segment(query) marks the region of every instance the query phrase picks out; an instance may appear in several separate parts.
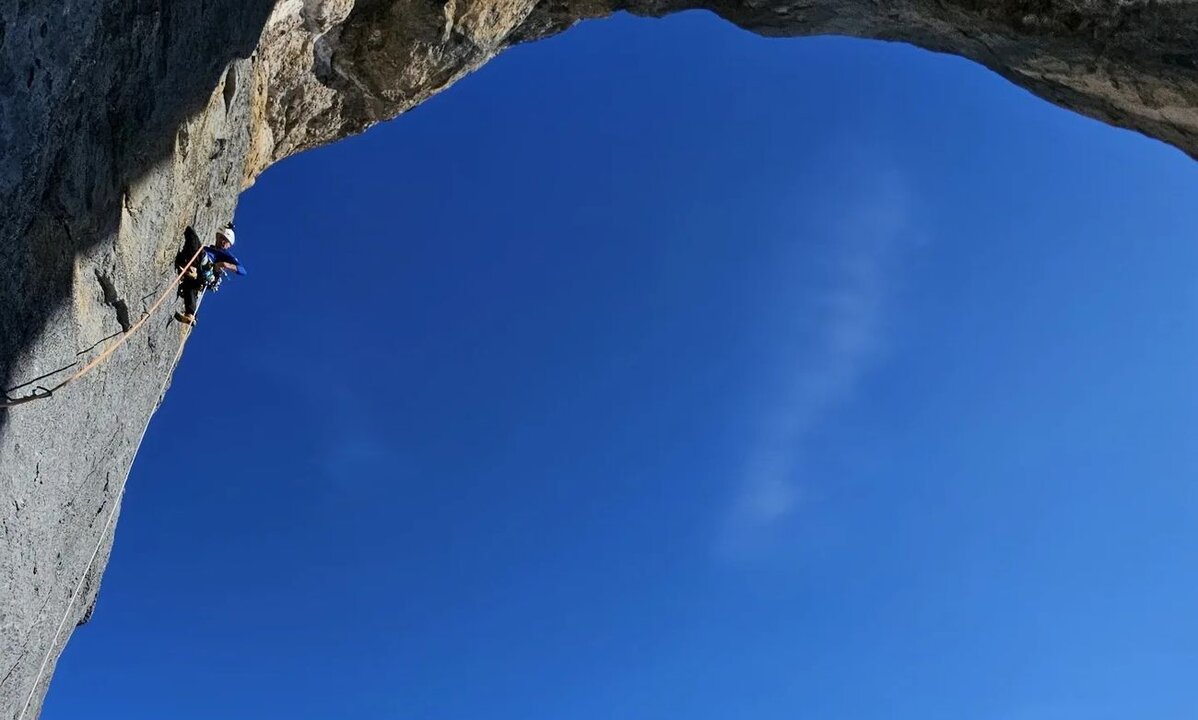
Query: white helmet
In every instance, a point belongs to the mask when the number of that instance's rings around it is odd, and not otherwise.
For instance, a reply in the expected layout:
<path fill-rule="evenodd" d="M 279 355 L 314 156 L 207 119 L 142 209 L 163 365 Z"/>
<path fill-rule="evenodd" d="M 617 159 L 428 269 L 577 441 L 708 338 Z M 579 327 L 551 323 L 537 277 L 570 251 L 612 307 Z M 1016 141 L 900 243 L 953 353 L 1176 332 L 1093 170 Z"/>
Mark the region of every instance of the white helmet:
<path fill-rule="evenodd" d="M 222 237 L 231 245 L 235 245 L 235 234 L 234 230 L 231 226 L 220 229 L 216 233 L 218 237 Z"/>

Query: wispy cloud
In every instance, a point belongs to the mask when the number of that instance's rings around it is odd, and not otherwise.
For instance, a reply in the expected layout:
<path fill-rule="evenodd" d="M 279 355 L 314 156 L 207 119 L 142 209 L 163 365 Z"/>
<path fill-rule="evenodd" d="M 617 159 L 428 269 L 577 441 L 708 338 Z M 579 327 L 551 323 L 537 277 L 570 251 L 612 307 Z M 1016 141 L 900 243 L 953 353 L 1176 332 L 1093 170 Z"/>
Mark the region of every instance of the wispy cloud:
<path fill-rule="evenodd" d="M 862 380 L 883 354 L 887 341 L 887 314 L 903 249 L 911 243 L 910 202 L 904 184 L 895 176 L 879 176 L 875 185 L 858 191 L 832 218 L 826 285 L 796 301 L 792 328 L 781 328 L 777 344 L 782 349 L 776 391 L 760 422 L 759 434 L 749 453 L 717 543 L 717 552 L 728 559 L 747 558 L 771 540 L 804 503 L 803 460 L 813 433 L 830 414 L 852 398 Z M 799 328 L 810 327 L 815 317 L 814 332 L 803 332 Z"/>

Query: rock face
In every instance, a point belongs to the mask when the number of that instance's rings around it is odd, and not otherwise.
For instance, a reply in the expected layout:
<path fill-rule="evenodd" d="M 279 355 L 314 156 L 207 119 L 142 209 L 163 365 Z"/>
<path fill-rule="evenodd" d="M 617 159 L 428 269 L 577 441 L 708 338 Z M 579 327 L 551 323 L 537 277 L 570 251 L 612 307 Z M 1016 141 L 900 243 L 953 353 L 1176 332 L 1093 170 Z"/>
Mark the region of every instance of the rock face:
<path fill-rule="evenodd" d="M 971 58 L 1054 103 L 1169 142 L 1192 156 L 1198 154 L 1198 0 L 714 0 L 708 3 L 659 0 L 233 0 L 0 0 L 0 374 L 12 397 L 55 382 L 75 369 L 36 379 L 93 357 L 140 316 L 157 293 L 170 286 L 170 264 L 184 226 L 193 223 L 205 238 L 232 215 L 239 192 L 274 160 L 357 132 L 411 108 L 508 47 L 563 31 L 578 21 L 624 11 L 651 17 L 703 7 L 750 31 L 773 36 L 837 34 L 902 41 Z M 74 627 L 89 618 L 109 552 L 126 476 L 145 428 L 164 392 L 187 335 L 163 313 L 150 319 L 106 364 L 52 397 L 0 412 L 0 718 L 36 718 L 57 657 Z"/>

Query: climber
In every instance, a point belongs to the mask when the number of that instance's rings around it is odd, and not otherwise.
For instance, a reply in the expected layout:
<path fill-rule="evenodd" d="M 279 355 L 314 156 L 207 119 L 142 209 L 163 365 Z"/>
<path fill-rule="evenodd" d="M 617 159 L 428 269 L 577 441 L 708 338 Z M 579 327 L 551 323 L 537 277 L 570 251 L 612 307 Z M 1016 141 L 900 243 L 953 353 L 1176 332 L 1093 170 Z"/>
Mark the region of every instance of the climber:
<path fill-rule="evenodd" d="M 245 268 L 230 250 L 235 241 L 234 224 L 230 223 L 225 227 L 217 231 L 215 243 L 201 249 L 201 242 L 195 230 L 189 226 L 185 229 L 185 244 L 175 258 L 175 271 L 182 272 L 192 258 L 196 258 L 181 278 L 178 293 L 184 302 L 184 311 L 175 313 L 175 319 L 185 324 L 193 326 L 197 323 L 195 316 L 200 293 L 210 290 L 216 291 L 228 272 L 245 275 Z"/>

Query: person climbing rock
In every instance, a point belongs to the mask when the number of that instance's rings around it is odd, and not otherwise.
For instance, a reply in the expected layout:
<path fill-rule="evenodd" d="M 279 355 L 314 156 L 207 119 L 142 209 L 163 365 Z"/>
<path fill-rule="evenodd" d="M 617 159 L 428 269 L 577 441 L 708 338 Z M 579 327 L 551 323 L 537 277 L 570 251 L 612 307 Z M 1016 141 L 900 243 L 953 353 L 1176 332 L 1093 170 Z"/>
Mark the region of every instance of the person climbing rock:
<path fill-rule="evenodd" d="M 175 313 L 175 319 L 193 327 L 196 323 L 196 312 L 200 294 L 209 290 L 216 291 L 227 274 L 231 272 L 241 275 L 247 274 L 244 267 L 231 251 L 236 238 L 233 222 L 217 231 L 214 244 L 201 248 L 201 242 L 195 230 L 189 225 L 185 230 L 185 241 L 182 249 L 175 257 L 176 272 L 184 272 L 180 282 L 178 293 L 184 302 L 184 311 Z M 195 261 L 188 265 L 194 256 Z"/>

